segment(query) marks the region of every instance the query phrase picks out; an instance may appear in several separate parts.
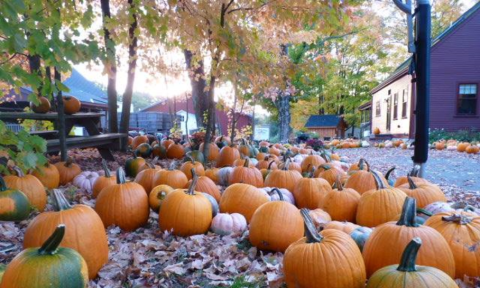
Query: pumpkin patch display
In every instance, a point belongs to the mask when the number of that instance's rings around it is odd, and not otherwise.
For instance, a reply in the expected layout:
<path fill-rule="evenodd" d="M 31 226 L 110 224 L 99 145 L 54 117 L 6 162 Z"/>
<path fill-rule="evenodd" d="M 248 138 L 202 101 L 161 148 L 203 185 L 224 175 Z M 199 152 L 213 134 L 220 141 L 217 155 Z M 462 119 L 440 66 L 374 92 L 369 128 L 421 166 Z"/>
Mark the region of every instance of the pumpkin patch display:
<path fill-rule="evenodd" d="M 68 228 L 59 246 L 71 248 L 80 253 L 87 263 L 89 278 L 91 279 L 95 278 L 98 272 L 108 261 L 108 256 L 109 250 L 107 236 L 102 221 L 96 212 L 88 206 L 80 204 L 72 206 L 70 205 L 60 190 L 55 189 L 53 195 L 55 211 L 49 211 L 40 214 L 32 220 L 25 231 L 24 244 L 24 248 L 28 248 L 39 247 L 55 230 L 58 225 L 65 224 Z"/>
<path fill-rule="evenodd" d="M 410 176 L 407 176 L 408 181 L 409 182 L 403 185 L 397 187 L 408 195 L 416 199 L 418 207 L 423 208 L 428 205 L 435 202 L 446 202 L 447 200 L 442 190 L 437 186 L 432 184 L 428 184 L 424 183 L 416 184 Z"/>
<path fill-rule="evenodd" d="M 249 158 L 246 158 L 243 166 L 236 166 L 233 170 L 231 174 L 229 179 L 231 184 L 238 183 L 243 183 L 252 185 L 258 188 L 263 187 L 263 177 L 260 171 L 255 167 L 251 167 Z"/>
<path fill-rule="evenodd" d="M 59 162 L 55 164 L 60 176 L 60 185 L 65 185 L 73 181 L 74 178 L 82 172 L 81 168 L 77 164 L 73 163 L 73 159 L 69 156 L 65 162 Z"/>
<path fill-rule="evenodd" d="M 73 179 L 72 184 L 81 189 L 83 189 L 90 193 L 92 193 L 94 184 L 97 179 L 98 179 L 99 175 L 97 172 L 85 171 L 79 174 Z"/>
<path fill-rule="evenodd" d="M 323 210 L 330 214 L 332 219 L 338 221 L 345 221 L 354 222 L 356 218 L 357 208 L 361 198 L 360 194 L 356 191 L 350 188 L 344 188 L 340 181 L 340 178 L 337 178 L 336 185 L 337 189 L 328 192 L 321 202 Z"/>
<path fill-rule="evenodd" d="M 40 166 L 35 169 L 32 173 L 32 175 L 39 179 L 42 184 L 47 188 L 50 189 L 54 189 L 59 187 L 60 183 L 60 175 L 58 170 L 56 166 L 51 164 L 47 162 L 44 166 Z"/>
<path fill-rule="evenodd" d="M 65 232 L 65 225 L 58 226 L 48 239 L 38 248 L 29 248 L 22 251 L 10 262 L 5 271 L 0 287 L 3 288 L 42 288 L 46 287 L 57 288 L 82 288 L 87 287 L 88 281 L 88 269 L 85 261 L 80 254 L 73 249 L 59 246 L 63 239 Z"/>
<path fill-rule="evenodd" d="M 223 213 L 237 213 L 242 214 L 246 219 L 249 223 L 255 211 L 263 204 L 269 202 L 269 197 L 263 192 L 260 189 L 248 184 L 237 183 L 229 186 L 225 190 L 221 197 L 219 205 L 220 205 L 220 211 Z"/>
<path fill-rule="evenodd" d="M 423 240 L 424 245 L 423 249 L 418 252 L 418 264 L 435 267 L 443 271 L 451 277 L 455 277 L 455 263 L 453 254 L 448 244 L 439 232 L 429 226 L 419 225 L 415 222 L 416 210 L 415 198 L 407 198 L 403 206 L 401 218 L 398 222 L 392 221 L 376 227 L 370 236 L 364 247 L 363 254 L 367 271 L 367 275 L 370 276 L 378 270 L 386 266 L 396 264 L 399 260 L 402 252 L 408 244 L 412 238 L 418 237 Z"/>
<path fill-rule="evenodd" d="M 441 234 L 447 242 L 453 254 L 455 261 L 455 278 L 463 279 L 465 276 L 474 277 L 480 277 L 480 266 L 473 263 L 480 263 L 480 251 L 477 247 L 480 242 L 480 216 L 474 213 L 463 211 L 452 211 L 450 212 L 438 213 L 429 218 L 424 224 L 433 228 Z"/>
<path fill-rule="evenodd" d="M 365 287 L 366 278 L 365 267 L 360 250 L 350 236 L 340 231 L 330 229 L 317 233 L 312 223 L 307 209 L 302 209 L 301 212 L 305 222 L 305 230 L 306 236 L 291 244 L 286 251 L 283 260 L 285 280 L 287 287 L 338 287 L 361 288 Z"/>
<path fill-rule="evenodd" d="M 422 240 L 418 237 L 411 239 L 410 243 L 405 248 L 398 264 L 387 266 L 375 272 L 370 278 L 366 287 L 369 288 L 380 288 L 384 287 L 399 288 L 411 287 L 414 288 L 458 288 L 458 286 L 450 276 L 437 268 L 426 266 L 416 265 L 418 253 L 422 245 Z"/>
<path fill-rule="evenodd" d="M 117 171 L 117 184 L 104 188 L 98 196 L 95 206 L 95 210 L 103 221 L 105 227 L 112 225 L 116 225 L 126 231 L 132 231 L 146 224 L 148 220 L 149 210 L 148 196 L 144 189 L 140 184 L 133 182 L 126 183 L 125 174 L 121 166 Z"/>
<path fill-rule="evenodd" d="M 13 189 L 8 188 L 3 178 L 0 175 L 0 221 L 21 221 L 27 219 L 29 215 L 31 210 L 30 206 L 30 202 L 25 194 L 19 190 Z"/>
<path fill-rule="evenodd" d="M 10 189 L 22 191 L 27 197 L 31 205 L 39 211 L 42 212 L 44 211 L 47 201 L 47 195 L 45 189 L 43 185 L 35 176 L 31 175 L 25 175 L 22 170 L 17 167 L 13 167 L 17 175 L 9 175 L 4 177 L 4 181 L 7 187 Z"/>
<path fill-rule="evenodd" d="M 107 163 L 103 158 L 102 163 L 102 167 L 104 172 L 104 176 L 99 176 L 96 180 L 93 186 L 92 191 L 92 198 L 96 198 L 102 189 L 109 186 L 116 184 L 116 176 L 114 175 L 112 176 L 110 171 L 107 165 Z"/>
<path fill-rule="evenodd" d="M 156 212 L 158 212 L 162 202 L 168 194 L 174 190 L 173 188 L 167 185 L 158 185 L 152 189 L 149 195 L 149 205 L 152 210 Z"/>
<path fill-rule="evenodd" d="M 288 247 L 292 243 L 303 237 L 304 233 L 303 220 L 299 210 L 292 204 L 284 201 L 282 194 L 277 190 L 276 190 L 279 196 L 279 201 L 270 201 L 260 206 L 253 215 L 250 222 L 249 237 L 251 244 L 259 249 L 271 251 L 284 252 Z"/>
<path fill-rule="evenodd" d="M 247 222 L 244 216 L 238 213 L 234 213 L 230 214 L 226 213 L 218 213 L 213 219 L 211 225 L 210 230 L 216 234 L 221 235 L 226 235 L 242 233 L 247 229 Z"/>
<path fill-rule="evenodd" d="M 160 206 L 159 217 L 159 226 L 162 231 L 172 231 L 173 235 L 184 236 L 189 236 L 206 233 L 210 227 L 212 220 L 212 205 L 209 199 L 202 193 L 195 191 L 195 189 L 198 178 L 193 168 L 192 171 L 193 179 L 188 189 L 177 189 L 169 193 Z"/>

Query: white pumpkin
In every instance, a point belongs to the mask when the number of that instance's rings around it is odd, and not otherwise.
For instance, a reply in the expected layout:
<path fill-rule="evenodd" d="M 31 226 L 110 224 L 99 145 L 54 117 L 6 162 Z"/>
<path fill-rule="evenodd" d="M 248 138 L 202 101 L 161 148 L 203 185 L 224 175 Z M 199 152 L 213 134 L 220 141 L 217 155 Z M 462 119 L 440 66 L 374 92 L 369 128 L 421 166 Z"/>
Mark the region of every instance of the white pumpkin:
<path fill-rule="evenodd" d="M 295 163 L 301 164 L 304 159 L 310 155 L 302 154 L 298 154 L 294 156 L 293 159 Z"/>
<path fill-rule="evenodd" d="M 452 145 L 453 146 L 447 146 L 446 150 L 449 151 L 457 151 L 457 147 Z"/>
<path fill-rule="evenodd" d="M 429 204 L 423 208 L 425 210 L 433 214 L 433 215 L 436 214 L 445 212 L 449 212 L 454 210 L 456 209 L 452 208 L 451 203 L 442 202 L 438 201 L 440 202 L 434 202 Z"/>
<path fill-rule="evenodd" d="M 241 233 L 247 229 L 247 222 L 245 218 L 242 214 L 236 213 L 229 214 L 227 213 L 218 213 L 213 219 L 211 225 L 211 231 L 219 235 L 225 235 Z"/>
<path fill-rule="evenodd" d="M 259 189 L 266 193 L 270 200 L 271 201 L 279 201 L 280 197 L 276 191 L 277 189 L 282 194 L 283 198 L 283 200 L 292 204 L 295 205 L 295 199 L 292 193 L 288 190 L 283 188 L 269 187 L 264 187 Z"/>
<path fill-rule="evenodd" d="M 92 194 L 93 186 L 99 175 L 97 172 L 84 171 L 75 177 L 72 184 L 81 189 L 83 189 Z"/>
<path fill-rule="evenodd" d="M 233 169 L 232 167 L 222 167 L 218 172 L 218 184 L 222 186 L 227 186 L 229 185 L 230 175 L 232 173 Z"/>

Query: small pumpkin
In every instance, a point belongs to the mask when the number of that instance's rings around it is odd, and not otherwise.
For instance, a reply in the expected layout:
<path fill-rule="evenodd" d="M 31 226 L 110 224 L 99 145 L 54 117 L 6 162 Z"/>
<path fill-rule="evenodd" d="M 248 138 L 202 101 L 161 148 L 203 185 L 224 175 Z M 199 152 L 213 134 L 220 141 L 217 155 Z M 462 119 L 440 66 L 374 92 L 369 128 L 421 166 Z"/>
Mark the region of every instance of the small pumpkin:
<path fill-rule="evenodd" d="M 350 222 L 342 221 L 331 221 L 324 225 L 324 230 L 329 229 L 334 229 L 342 231 L 346 233 L 346 234 L 350 234 L 352 232 L 356 229 L 362 227 L 360 226 Z"/>
<path fill-rule="evenodd" d="M 65 162 L 59 162 L 54 164 L 58 170 L 59 171 L 60 179 L 60 185 L 65 185 L 73 181 L 74 178 L 82 172 L 81 168 L 77 164 L 73 163 L 73 159 L 69 156 Z"/>
<path fill-rule="evenodd" d="M 88 269 L 85 261 L 80 254 L 73 249 L 69 248 L 59 247 L 64 237 L 65 231 L 65 225 L 58 226 L 48 239 L 38 248 L 29 248 L 22 251 L 10 262 L 5 271 L 0 287 L 3 288 L 42 288 L 46 287 L 59 288 L 67 287 L 72 288 L 82 288 L 87 287 L 88 281 Z"/>
<path fill-rule="evenodd" d="M 335 183 L 336 179 L 343 176 L 343 174 L 346 174 L 341 170 L 336 168 L 330 164 L 321 164 L 317 169 L 314 176 L 318 178 L 322 178 L 326 180 L 330 185 L 331 186 Z"/>
<path fill-rule="evenodd" d="M 407 196 L 404 192 L 396 188 L 391 187 L 387 188 L 384 181 L 381 178 L 377 172 L 371 171 L 375 179 L 377 188 L 365 192 L 361 197 L 357 208 L 356 221 L 359 225 L 370 227 L 375 227 L 381 224 L 388 222 L 401 212 L 403 204 Z M 382 209 L 377 208 L 382 206 Z M 359 171 L 358 173 L 363 171 Z"/>
<path fill-rule="evenodd" d="M 353 172 L 348 179 L 345 185 L 345 188 L 351 188 L 358 192 L 358 193 L 362 194 L 370 190 L 378 188 L 376 182 L 377 182 L 373 169 L 371 171 L 367 162 L 367 170 L 358 170 Z M 377 177 L 385 184 L 383 185 L 388 185 L 388 182 L 381 173 L 377 173 Z"/>
<path fill-rule="evenodd" d="M 416 185 L 423 184 L 431 184 L 428 181 L 418 176 L 420 171 L 420 167 L 419 165 L 415 165 L 409 173 L 405 176 L 398 177 L 395 182 L 394 187 L 398 187 L 408 183 L 408 178 L 406 177 L 410 176 L 410 177 Z"/>
<path fill-rule="evenodd" d="M 192 168 L 193 179 L 188 189 L 177 189 L 168 194 L 166 198 L 163 201 L 159 211 L 159 226 L 162 231 L 172 231 L 173 235 L 188 236 L 206 233 L 208 230 L 212 221 L 212 205 L 209 199 L 202 193 L 194 191 L 198 180 L 194 170 Z"/>
<path fill-rule="evenodd" d="M 134 181 L 142 186 L 149 195 L 151 193 L 150 192 L 154 186 L 153 187 L 153 183 L 156 173 L 161 170 L 154 167 L 153 164 L 147 162 L 146 164 L 150 168 L 144 169 L 137 174 L 134 180 Z"/>
<path fill-rule="evenodd" d="M 302 174 L 295 170 L 288 170 L 290 160 L 287 161 L 283 169 L 272 170 L 267 176 L 264 183 L 265 186 L 270 187 L 284 188 L 290 191 L 294 191 L 296 185 L 302 178 Z"/>
<path fill-rule="evenodd" d="M 250 222 L 249 237 L 251 244 L 259 249 L 271 251 L 283 252 L 287 249 L 289 245 L 301 238 L 304 234 L 304 230 L 302 217 L 299 211 L 293 204 L 283 201 L 283 197 L 279 190 L 276 190 L 280 199 L 279 201 L 270 201 L 260 206 L 253 215 Z"/>
<path fill-rule="evenodd" d="M 310 172 L 311 167 L 317 167 L 325 163 L 326 163 L 325 159 L 318 155 L 314 155 L 312 154 L 308 156 L 301 162 L 301 166 L 302 172 Z"/>
<path fill-rule="evenodd" d="M 79 174 L 73 179 L 72 184 L 81 189 L 85 189 L 88 193 L 92 193 L 94 184 L 97 179 L 99 178 L 99 174 L 97 172 L 85 171 Z"/>
<path fill-rule="evenodd" d="M 97 197 L 103 188 L 116 184 L 116 175 L 112 176 L 110 171 L 107 165 L 107 163 L 103 158 L 102 161 L 102 167 L 104 172 L 104 176 L 99 176 L 95 181 L 92 190 L 92 196 L 93 198 L 97 198 Z"/>
<path fill-rule="evenodd" d="M 480 151 L 480 147 L 476 145 L 471 145 L 467 147 L 465 151 L 469 154 L 478 154 Z"/>
<path fill-rule="evenodd" d="M 40 166 L 35 169 L 32 173 L 33 176 L 37 177 L 44 186 L 49 189 L 54 189 L 59 187 L 60 183 L 60 175 L 58 170 L 56 166 L 51 164 L 47 162 L 44 166 Z"/>
<path fill-rule="evenodd" d="M 172 159 L 181 159 L 183 158 L 185 154 L 185 150 L 183 146 L 179 144 L 171 144 L 167 149 L 167 158 Z"/>
<path fill-rule="evenodd" d="M 168 194 L 175 190 L 175 189 L 167 185 L 158 185 L 152 189 L 149 195 L 149 205 L 152 210 L 158 213 L 162 202 Z"/>
<path fill-rule="evenodd" d="M 163 145 L 157 143 L 157 144 L 154 145 L 152 149 L 152 153 L 153 157 L 158 157 L 160 159 L 165 159 L 167 158 L 166 149 Z"/>
<path fill-rule="evenodd" d="M 402 251 L 408 244 L 411 239 L 415 237 L 420 237 L 426 246 L 420 252 L 418 256 L 418 263 L 424 265 L 435 267 L 443 271 L 452 277 L 455 275 L 455 264 L 453 255 L 447 243 L 440 233 L 429 226 L 419 225 L 415 222 L 416 210 L 415 198 L 407 198 L 402 209 L 402 216 L 398 222 L 392 221 L 376 227 L 364 247 L 363 254 L 367 271 L 367 275 L 370 276 L 378 270 L 386 266 L 395 264 L 401 256 Z"/>
<path fill-rule="evenodd" d="M 225 147 L 221 148 L 220 152 L 218 155 L 216 162 L 216 167 L 220 168 L 228 166 L 232 166 L 235 160 L 240 159 L 240 153 L 238 149 L 234 147 L 230 146 L 223 146 Z"/>
<path fill-rule="evenodd" d="M 248 184 L 237 183 L 227 187 L 221 197 L 220 202 L 220 211 L 223 213 L 241 213 L 246 219 L 249 223 L 255 211 L 263 204 L 269 202 L 269 197 L 263 192 L 260 189 Z"/>
<path fill-rule="evenodd" d="M 416 184 L 410 176 L 407 175 L 408 183 L 400 186 L 398 188 L 403 191 L 408 195 L 416 199 L 418 207 L 423 208 L 428 205 L 435 202 L 446 202 L 447 200 L 442 190 L 438 186 L 431 184 Z"/>
<path fill-rule="evenodd" d="M 285 280 L 288 287 L 338 287 L 361 288 L 365 287 L 366 278 L 365 267 L 360 250 L 350 236 L 342 232 L 333 229 L 327 230 L 317 233 L 310 218 L 307 209 L 302 209 L 301 212 L 305 222 L 305 232 L 306 236 L 291 244 L 286 251 L 284 257 L 283 261 Z M 338 268 L 343 266 L 343 270 Z"/>
<path fill-rule="evenodd" d="M 292 193 L 286 189 L 282 188 L 270 187 L 265 187 L 260 189 L 265 192 L 269 197 L 270 201 L 278 201 L 280 200 L 279 193 L 281 193 L 283 197 L 284 201 L 286 201 L 294 205 L 295 205 L 295 199 Z"/>
<path fill-rule="evenodd" d="M 7 187 L 11 188 L 10 189 L 22 191 L 27 197 L 31 205 L 39 211 L 42 212 L 44 211 L 47 201 L 47 196 L 46 191 L 43 185 L 35 176 L 31 175 L 25 175 L 22 170 L 17 167 L 14 167 L 14 171 L 16 171 L 17 176 L 13 175 L 9 175 L 4 177 L 4 181 Z"/>
<path fill-rule="evenodd" d="M 166 139 L 162 141 L 161 140 L 161 145 L 167 149 L 172 145 L 176 143 L 171 139 L 167 137 L 167 139 Z"/>
<path fill-rule="evenodd" d="M 220 169 L 218 168 L 213 168 L 205 170 L 205 176 L 211 179 L 215 184 L 219 184 L 219 178 L 218 173 Z"/>
<path fill-rule="evenodd" d="M 66 232 L 60 245 L 62 247 L 68 247 L 80 253 L 87 263 L 89 278 L 94 279 L 99 271 L 108 261 L 108 256 L 109 252 L 107 235 L 104 229 L 102 221 L 96 212 L 88 206 L 80 204 L 72 206 L 70 205 L 63 194 L 60 190 L 54 189 L 53 194 L 55 211 L 49 211 L 40 214 L 30 222 L 25 232 L 24 241 L 24 248 L 38 247 L 48 238 L 58 225 L 63 224 L 70 228 Z"/>
<path fill-rule="evenodd" d="M 95 210 L 99 215 L 103 222 L 105 227 L 112 225 L 116 225 L 126 231 L 132 231 L 146 224 L 149 216 L 149 206 L 147 193 L 142 186 L 134 182 L 126 182 L 124 170 L 120 166 L 117 171 L 117 184 L 104 188 L 98 196 L 95 206 Z"/>
<path fill-rule="evenodd" d="M 220 152 L 220 150 L 217 145 L 213 143 L 209 143 L 209 154 L 207 158 L 207 161 L 211 162 L 216 160 Z M 199 152 L 200 150 L 203 154 L 204 148 L 204 143 L 202 142 L 199 147 Z"/>
<path fill-rule="evenodd" d="M 135 155 L 143 158 L 147 158 L 151 156 L 152 152 L 152 147 L 147 143 L 143 143 L 139 145 L 138 145 L 135 150 Z"/>
<path fill-rule="evenodd" d="M 370 278 L 366 287 L 369 288 L 376 288 L 380 287 L 399 288 L 412 287 L 419 288 L 429 288 L 433 287 L 438 288 L 458 288 L 458 286 L 450 276 L 437 268 L 426 266 L 416 265 L 419 250 L 422 245 L 422 240 L 418 237 L 414 237 L 408 244 L 403 251 L 399 264 L 387 266 L 375 272 Z"/>
<path fill-rule="evenodd" d="M 315 208 L 317 209 L 309 210 L 309 214 L 312 219 L 313 224 L 314 224 L 318 231 L 321 227 L 325 227 L 326 225 L 332 221 L 332 219 L 330 215 L 322 209 L 320 208 Z"/>
<path fill-rule="evenodd" d="M 204 167 L 201 162 L 196 161 L 193 157 L 189 157 L 187 158 L 191 160 L 185 162 L 181 165 L 180 170 L 181 171 L 187 176 L 188 180 L 192 179 L 191 169 L 194 169 L 196 174 L 200 176 L 204 176 L 205 175 L 205 171 Z"/>
<path fill-rule="evenodd" d="M 226 213 L 218 213 L 213 219 L 211 225 L 210 230 L 216 234 L 221 235 L 239 234 L 244 232 L 247 228 L 247 222 L 244 216 L 238 213 L 234 213 L 230 214 Z"/>
<path fill-rule="evenodd" d="M 350 235 L 357 245 L 359 247 L 360 251 L 363 251 L 363 248 L 370 236 L 373 231 L 373 229 L 366 227 L 360 227 L 358 228 L 357 228 L 350 233 Z"/>
<path fill-rule="evenodd" d="M 152 186 L 153 187 L 164 184 L 170 186 L 175 189 L 180 189 L 185 187 L 188 183 L 188 179 L 186 175 L 182 171 L 174 169 L 177 163 L 173 160 L 168 170 L 160 170 L 156 171 L 153 179 Z"/>
<path fill-rule="evenodd" d="M 295 198 L 297 206 L 300 208 L 316 209 L 322 207 L 324 198 L 328 193 L 332 191 L 331 185 L 324 179 L 320 178 L 301 178 L 295 186 L 293 190 L 293 194 Z"/>
<path fill-rule="evenodd" d="M 470 143 L 466 142 L 462 142 L 458 144 L 457 147 L 457 151 L 460 152 L 466 152 L 467 147 L 470 146 Z"/>
<path fill-rule="evenodd" d="M 231 167 L 224 167 L 219 169 L 217 174 L 218 176 L 218 184 L 222 186 L 228 186 L 230 182 L 231 173 L 233 172 L 233 168 Z"/>
<path fill-rule="evenodd" d="M 359 193 L 353 189 L 349 188 L 344 188 L 340 181 L 340 178 L 337 178 L 336 183 L 337 188 L 327 193 L 321 202 L 322 203 L 321 207 L 328 213 L 329 213 L 333 220 L 339 221 L 343 221 L 354 222 L 356 218 L 357 209 L 361 197 Z"/>
<path fill-rule="evenodd" d="M 41 96 L 42 97 L 38 97 L 39 104 L 36 104 L 31 101 L 29 106 L 34 113 L 44 114 L 50 111 L 51 107 L 50 101 L 45 97 Z"/>
<path fill-rule="evenodd" d="M 130 158 L 126 160 L 125 165 L 125 172 L 128 177 L 136 177 L 136 176 L 139 172 L 141 167 L 142 167 L 146 164 L 146 160 L 144 158 L 135 156 L 132 158 Z"/>
<path fill-rule="evenodd" d="M 134 150 L 142 144 L 147 143 L 149 143 L 148 137 L 145 135 L 139 135 L 135 137 L 134 136 L 132 143 L 132 149 L 134 149 Z"/>
<path fill-rule="evenodd" d="M 233 170 L 231 174 L 229 179 L 231 184 L 238 183 L 244 183 L 252 185 L 258 188 L 263 187 L 263 178 L 261 172 L 255 167 L 250 167 L 250 162 L 249 158 L 246 158 L 243 166 L 236 166 Z"/>
<path fill-rule="evenodd" d="M 64 96 L 63 98 L 64 110 L 65 114 L 71 115 L 76 113 L 80 111 L 81 107 L 81 103 L 76 97 L 72 96 Z"/>
<path fill-rule="evenodd" d="M 25 194 L 19 190 L 13 189 L 8 188 L 3 178 L 0 175 L 0 221 L 21 221 L 27 219 L 29 215 L 31 210 L 30 206 L 30 202 Z"/>

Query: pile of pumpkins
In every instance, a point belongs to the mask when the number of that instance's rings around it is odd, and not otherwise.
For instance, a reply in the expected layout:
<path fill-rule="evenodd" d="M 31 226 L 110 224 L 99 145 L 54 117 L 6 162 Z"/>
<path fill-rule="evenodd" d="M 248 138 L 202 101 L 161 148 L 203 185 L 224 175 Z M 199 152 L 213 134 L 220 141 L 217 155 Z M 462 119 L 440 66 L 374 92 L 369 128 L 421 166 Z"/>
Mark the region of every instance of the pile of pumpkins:
<path fill-rule="evenodd" d="M 374 147 L 381 148 L 400 148 L 404 150 L 408 149 L 408 144 L 403 141 L 404 140 L 398 139 L 396 140 L 387 140 L 383 142 L 376 142 L 374 143 Z"/>
<path fill-rule="evenodd" d="M 480 260 L 480 250 L 472 249 L 480 239 L 480 218 L 474 209 L 459 210 L 447 203 L 445 195 L 439 187 L 411 173 L 393 181 L 389 178 L 391 170 L 385 176 L 375 170 L 363 159 L 351 165 L 342 162 L 337 154 L 325 152 L 317 153 L 307 149 L 263 142 L 256 148 L 244 141 L 234 146 L 221 137 L 209 147 L 219 148 L 215 167 L 207 168 L 193 151 L 186 152 L 182 162 L 174 160 L 169 167 L 162 167 L 155 161 L 136 156 L 130 159 L 113 175 L 103 161 L 103 176 L 96 172 L 83 171 L 70 160 L 41 167 L 31 175 L 23 175 L 21 171 L 0 181 L 0 196 L 17 201 L 7 193 L 24 194 L 33 207 L 42 212 L 46 202 L 45 186 L 53 190 L 53 198 L 56 210 L 41 213 L 30 222 L 25 235 L 24 246 L 28 249 L 18 255 L 6 269 L 4 279 L 14 279 L 19 272 L 30 267 L 21 267 L 25 257 L 51 257 L 56 253 L 67 253 L 80 270 L 74 276 L 79 282 L 94 278 L 108 259 L 108 245 L 105 227 L 116 225 L 125 231 L 134 231 L 147 223 L 151 209 L 158 214 L 159 229 L 181 237 L 212 232 L 223 235 L 248 233 L 251 244 L 261 250 L 283 252 L 285 281 L 289 287 L 364 287 L 368 277 L 367 287 L 457 287 L 452 278 L 461 278 L 465 275 L 480 276 L 480 267 L 465 264 Z M 96 201 L 94 210 L 84 205 L 71 206 L 57 187 L 71 182 L 90 192 Z M 155 143 L 168 151 L 174 143 Z M 9 211 L 18 216 L 14 221 L 25 219 L 19 211 Z M 38 281 L 49 281 L 49 274 L 45 273 Z M 25 282 L 22 287 L 44 287 Z M 60 242 L 62 247 L 69 250 L 56 249 Z M 3 281 L 0 287 L 11 287 Z M 24 281 L 35 279 L 29 275 Z M 5 216 L 3 210 L 0 219 Z M 39 185 L 42 189 L 34 190 Z"/>
<path fill-rule="evenodd" d="M 325 145 L 326 149 L 333 148 L 340 149 L 357 148 L 361 148 L 362 146 L 362 142 L 358 140 L 353 139 L 349 139 L 341 140 L 336 139 L 329 142 L 326 142 Z"/>
<path fill-rule="evenodd" d="M 432 143 L 431 147 L 436 150 L 443 150 L 452 151 L 465 152 L 469 154 L 477 154 L 480 152 L 480 148 L 477 143 L 461 142 L 451 139 L 449 140 L 442 140 Z"/>
<path fill-rule="evenodd" d="M 70 115 L 74 114 L 80 111 L 81 107 L 81 103 L 76 97 L 72 96 L 63 96 L 62 99 L 63 99 L 64 111 L 65 114 Z M 42 97 L 38 97 L 38 103 L 30 102 L 30 109 L 35 113 L 45 114 L 45 113 L 49 112 L 51 108 L 51 104 L 49 100 L 45 97 L 41 96 Z"/>

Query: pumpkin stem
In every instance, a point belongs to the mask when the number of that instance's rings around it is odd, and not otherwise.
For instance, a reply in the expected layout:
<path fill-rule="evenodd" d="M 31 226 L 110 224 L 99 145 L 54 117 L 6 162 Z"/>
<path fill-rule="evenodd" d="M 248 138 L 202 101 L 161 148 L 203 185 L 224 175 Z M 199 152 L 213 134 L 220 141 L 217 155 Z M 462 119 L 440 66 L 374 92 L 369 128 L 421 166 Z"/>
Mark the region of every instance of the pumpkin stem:
<path fill-rule="evenodd" d="M 400 263 L 397 269 L 397 271 L 406 272 L 412 272 L 416 271 L 416 265 L 415 265 L 418 252 L 422 244 L 422 240 L 418 237 L 414 237 L 406 247 L 402 255 Z"/>
<path fill-rule="evenodd" d="M 385 177 L 388 181 L 391 174 L 396 168 L 394 165 L 393 167 L 388 170 L 385 175 Z"/>
<path fill-rule="evenodd" d="M 111 176 L 111 174 L 109 169 L 107 165 L 107 163 L 105 159 L 102 159 L 102 167 L 104 171 L 105 176 L 106 178 L 110 178 Z"/>
<path fill-rule="evenodd" d="M 331 165 L 326 164 L 323 164 L 319 165 L 317 169 L 320 169 L 321 168 L 326 171 L 331 169 L 332 168 Z"/>
<path fill-rule="evenodd" d="M 20 178 L 25 176 L 24 172 L 17 166 L 14 166 L 12 169 L 16 172 L 18 177 L 20 177 Z"/>
<path fill-rule="evenodd" d="M 331 158 L 324 152 L 323 151 L 320 155 L 326 162 L 327 163 L 331 162 Z"/>
<path fill-rule="evenodd" d="M 474 220 L 473 219 L 472 217 L 468 217 L 460 214 L 453 214 L 455 215 L 441 217 L 443 221 L 452 222 L 462 225 L 465 225 L 470 223 Z"/>
<path fill-rule="evenodd" d="M 65 165 L 64 166 L 68 168 L 69 167 L 73 164 L 73 159 L 70 157 L 68 157 L 65 162 Z"/>
<path fill-rule="evenodd" d="M 335 180 L 335 184 L 338 191 L 343 191 L 343 186 L 340 179 L 340 176 L 338 175 Z"/>
<path fill-rule="evenodd" d="M 307 238 L 307 242 L 305 243 L 319 243 L 323 240 L 323 236 L 319 234 L 316 230 L 311 217 L 309 214 L 309 210 L 306 208 L 302 208 L 300 211 L 302 216 L 304 220 L 305 232 L 305 237 Z"/>
<path fill-rule="evenodd" d="M 313 168 L 309 171 L 311 172 L 308 172 L 308 178 L 314 178 L 315 171 L 315 167 L 311 167 Z M 308 167 L 312 166 L 309 164 L 308 163 L 307 169 L 308 171 Z"/>
<path fill-rule="evenodd" d="M 155 169 L 154 163 L 153 165 L 151 162 L 146 162 L 145 166 L 146 165 L 147 165 L 149 169 Z"/>
<path fill-rule="evenodd" d="M 190 155 L 185 157 L 190 160 L 191 163 L 192 161 L 192 164 L 195 164 L 195 162 L 194 158 Z"/>
<path fill-rule="evenodd" d="M 269 164 L 267 168 L 267 170 L 271 170 L 271 166 L 274 165 L 272 164 L 276 162 L 273 160 L 269 163 Z"/>
<path fill-rule="evenodd" d="M 363 160 L 365 163 L 366 167 L 366 171 L 370 172 L 371 171 L 370 167 L 371 167 L 367 160 L 363 159 Z"/>
<path fill-rule="evenodd" d="M 380 177 L 377 172 L 372 170 L 371 172 L 374 178 L 376 184 L 377 190 L 383 189 L 387 189 L 386 188 L 385 184 Z"/>
<path fill-rule="evenodd" d="M 407 197 L 403 205 L 402 209 L 402 213 L 400 217 L 400 218 L 396 224 L 400 226 L 414 227 L 418 227 L 419 225 L 415 222 L 416 212 L 416 202 L 415 198 Z"/>
<path fill-rule="evenodd" d="M 249 158 L 247 157 L 246 156 L 245 161 L 243 166 L 247 168 L 249 167 Z"/>
<path fill-rule="evenodd" d="M 429 217 L 433 216 L 433 213 L 430 212 L 426 210 L 421 208 L 417 208 L 416 211 L 417 213 L 422 214 L 423 214 Z"/>
<path fill-rule="evenodd" d="M 407 175 L 407 179 L 409 184 L 409 189 L 412 190 L 419 188 L 417 186 L 414 182 L 410 175 Z"/>
<path fill-rule="evenodd" d="M 125 184 L 126 182 L 126 178 L 125 173 L 122 167 L 120 167 L 117 169 L 116 176 L 117 184 Z"/>
<path fill-rule="evenodd" d="M 65 225 L 60 223 L 50 237 L 46 240 L 38 251 L 39 255 L 53 255 L 55 254 L 57 249 L 62 241 L 64 237 L 65 231 Z"/>
<path fill-rule="evenodd" d="M 278 188 L 274 188 L 270 191 L 272 192 L 276 192 L 277 193 L 279 197 L 279 201 L 285 201 L 283 195 L 279 189 Z"/>
<path fill-rule="evenodd" d="M 291 159 L 287 159 L 287 161 L 286 161 L 284 166 L 283 169 L 285 171 L 289 170 L 290 160 Z"/>
<path fill-rule="evenodd" d="M 267 157 L 266 155 L 264 158 L 264 161 L 268 161 L 269 159 L 268 155 Z"/>
<path fill-rule="evenodd" d="M 157 194 L 157 199 L 162 200 L 165 198 L 166 194 L 166 192 L 164 191 L 159 191 L 161 192 Z"/>
<path fill-rule="evenodd" d="M 57 189 L 53 189 L 53 193 L 54 197 L 53 196 L 54 202 L 53 202 L 56 211 L 61 211 L 71 209 L 72 207 L 61 191 L 62 190 Z"/>
<path fill-rule="evenodd" d="M 192 177 L 192 181 L 186 193 L 186 194 L 193 195 L 194 195 L 196 185 L 198 181 L 198 177 L 196 173 L 194 168 L 192 168 L 191 171 Z"/>

